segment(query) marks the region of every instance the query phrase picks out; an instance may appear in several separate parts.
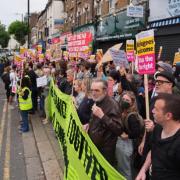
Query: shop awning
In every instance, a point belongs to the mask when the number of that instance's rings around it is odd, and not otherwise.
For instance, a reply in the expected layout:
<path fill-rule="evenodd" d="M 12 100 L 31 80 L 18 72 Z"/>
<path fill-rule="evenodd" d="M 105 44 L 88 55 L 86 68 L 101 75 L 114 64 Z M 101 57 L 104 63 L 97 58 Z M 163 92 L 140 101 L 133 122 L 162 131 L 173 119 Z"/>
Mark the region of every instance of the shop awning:
<path fill-rule="evenodd" d="M 180 24 L 180 17 L 176 17 L 178 18 L 167 19 L 163 19 L 163 20 L 150 23 L 150 27 L 152 28 L 166 26 L 171 25 Z"/>

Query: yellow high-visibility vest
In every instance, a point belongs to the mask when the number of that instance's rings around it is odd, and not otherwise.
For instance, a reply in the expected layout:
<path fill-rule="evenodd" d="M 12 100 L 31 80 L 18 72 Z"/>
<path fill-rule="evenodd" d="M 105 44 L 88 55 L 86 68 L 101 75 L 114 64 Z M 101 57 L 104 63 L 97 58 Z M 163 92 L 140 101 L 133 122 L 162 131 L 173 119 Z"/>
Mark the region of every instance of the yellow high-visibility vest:
<path fill-rule="evenodd" d="M 29 88 L 25 87 L 22 89 L 23 93 L 26 89 L 27 91 L 28 89 L 29 93 L 28 97 L 25 101 L 19 93 L 19 99 L 18 97 L 19 102 L 19 106 L 20 110 L 31 110 L 32 108 L 32 103 L 31 92 Z"/>

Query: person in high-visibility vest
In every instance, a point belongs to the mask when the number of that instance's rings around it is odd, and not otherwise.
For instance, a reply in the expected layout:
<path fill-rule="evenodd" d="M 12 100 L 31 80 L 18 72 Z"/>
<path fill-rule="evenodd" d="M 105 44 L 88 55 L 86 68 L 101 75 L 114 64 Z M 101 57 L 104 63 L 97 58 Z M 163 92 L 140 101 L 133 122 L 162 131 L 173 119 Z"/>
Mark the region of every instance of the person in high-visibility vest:
<path fill-rule="evenodd" d="M 22 79 L 22 81 L 20 89 L 18 93 L 19 97 L 18 97 L 20 113 L 21 113 L 22 123 L 21 122 L 20 132 L 27 132 L 29 131 L 28 114 L 29 110 L 33 109 L 32 108 L 32 102 L 30 86 L 30 80 L 28 76 L 24 76 Z"/>

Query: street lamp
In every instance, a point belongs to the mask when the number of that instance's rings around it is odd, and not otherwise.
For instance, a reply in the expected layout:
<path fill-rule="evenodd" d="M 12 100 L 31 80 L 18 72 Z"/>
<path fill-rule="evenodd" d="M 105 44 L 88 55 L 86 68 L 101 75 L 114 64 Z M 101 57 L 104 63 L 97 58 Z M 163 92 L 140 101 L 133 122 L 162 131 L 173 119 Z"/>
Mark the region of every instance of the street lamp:
<path fill-rule="evenodd" d="M 29 28 L 30 28 L 29 24 L 30 10 L 30 0 L 27 0 L 27 14 L 28 18 L 27 16 L 28 20 L 27 18 L 28 22 L 28 42 L 27 40 L 28 50 L 30 47 L 30 35 Z"/>
<path fill-rule="evenodd" d="M 117 24 L 119 21 L 116 13 L 113 14 L 114 19 L 114 23 L 115 27 L 113 28 L 115 28 L 115 32 L 117 32 L 118 31 L 117 26 Z"/>

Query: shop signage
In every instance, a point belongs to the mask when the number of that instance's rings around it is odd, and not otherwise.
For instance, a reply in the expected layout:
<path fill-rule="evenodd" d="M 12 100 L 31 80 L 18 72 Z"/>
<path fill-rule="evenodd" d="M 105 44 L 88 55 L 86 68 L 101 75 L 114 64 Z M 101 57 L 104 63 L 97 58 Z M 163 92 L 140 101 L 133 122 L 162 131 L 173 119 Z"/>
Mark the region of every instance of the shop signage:
<path fill-rule="evenodd" d="M 97 28 L 97 35 L 96 40 L 102 40 L 100 41 L 106 40 L 117 39 L 121 39 L 125 38 L 125 39 L 129 38 L 133 38 L 137 32 L 139 30 L 143 28 L 144 28 L 145 20 L 145 18 L 143 17 L 128 17 L 127 15 L 127 11 L 123 11 L 116 14 L 116 16 L 108 16 L 103 18 L 101 22 L 99 22 L 99 24 Z"/>
<path fill-rule="evenodd" d="M 127 16 L 130 17 L 143 17 L 143 6 L 133 6 L 131 5 L 127 7 Z"/>

